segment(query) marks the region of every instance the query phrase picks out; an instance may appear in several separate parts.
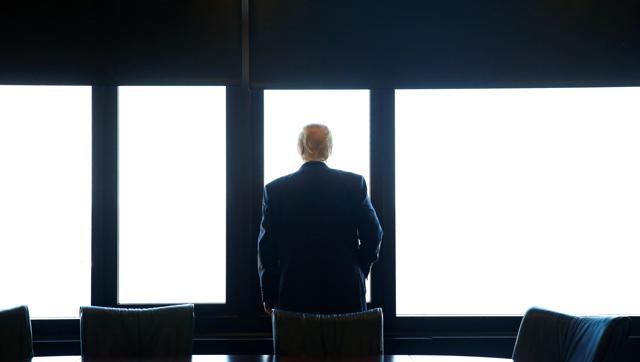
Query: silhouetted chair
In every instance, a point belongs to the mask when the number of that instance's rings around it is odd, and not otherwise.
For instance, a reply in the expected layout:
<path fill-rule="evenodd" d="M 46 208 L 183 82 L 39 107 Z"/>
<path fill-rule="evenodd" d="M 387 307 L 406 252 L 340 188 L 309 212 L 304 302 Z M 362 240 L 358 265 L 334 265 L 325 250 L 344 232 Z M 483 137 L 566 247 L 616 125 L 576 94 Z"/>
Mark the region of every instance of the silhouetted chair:
<path fill-rule="evenodd" d="M 626 317 L 577 317 L 537 308 L 531 308 L 524 317 L 520 326 L 512 358 L 516 362 L 606 362 L 613 361 L 616 353 L 623 340 L 627 337 L 630 319 Z"/>
<path fill-rule="evenodd" d="M 188 360 L 192 353 L 193 325 L 193 304 L 143 309 L 106 308 L 89 306 L 81 307 L 80 316 L 81 342 L 81 353 L 84 360 L 133 359 L 137 358 L 154 359 Z"/>
<path fill-rule="evenodd" d="M 274 354 L 284 356 L 330 356 L 337 357 L 374 356 L 383 354 L 383 316 L 382 309 L 378 308 L 364 312 L 344 314 L 319 314 L 297 313 L 274 309 L 272 316 L 273 337 L 274 345 Z"/>
<path fill-rule="evenodd" d="M 29 314 L 28 306 L 19 306 L 14 308 L 4 310 L 0 310 L 0 361 L 20 361 L 27 360 L 33 357 L 32 336 L 31 324 Z"/>

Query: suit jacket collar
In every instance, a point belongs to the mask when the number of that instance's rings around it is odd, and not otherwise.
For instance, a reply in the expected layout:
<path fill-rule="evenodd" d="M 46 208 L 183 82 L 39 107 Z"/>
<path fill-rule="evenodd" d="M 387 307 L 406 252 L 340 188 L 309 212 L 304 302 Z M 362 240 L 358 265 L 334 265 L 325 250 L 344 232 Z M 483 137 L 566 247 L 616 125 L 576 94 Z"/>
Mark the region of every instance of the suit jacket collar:
<path fill-rule="evenodd" d="M 327 169 L 328 167 L 325 162 L 317 161 L 307 161 L 300 167 L 300 171 L 304 170 L 313 169 Z"/>

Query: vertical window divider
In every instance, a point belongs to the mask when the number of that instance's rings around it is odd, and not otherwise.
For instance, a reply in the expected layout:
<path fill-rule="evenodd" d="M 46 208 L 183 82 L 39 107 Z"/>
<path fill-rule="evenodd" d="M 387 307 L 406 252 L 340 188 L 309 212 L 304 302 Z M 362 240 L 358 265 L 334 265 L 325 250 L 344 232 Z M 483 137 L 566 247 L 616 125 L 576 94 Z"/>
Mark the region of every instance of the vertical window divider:
<path fill-rule="evenodd" d="M 264 89 L 250 89 L 250 108 L 251 112 L 250 116 L 251 152 L 250 158 L 251 170 L 252 189 L 251 212 L 251 234 L 248 254 L 250 257 L 250 276 L 248 285 L 253 286 L 248 296 L 250 298 L 248 311 L 252 314 L 266 317 L 261 304 L 261 299 L 257 268 L 257 243 L 262 213 L 262 198 L 264 174 Z"/>
<path fill-rule="evenodd" d="M 370 90 L 371 144 L 371 199 L 381 221 L 384 235 L 379 260 L 374 266 L 372 272 L 372 307 L 382 307 L 385 314 L 385 320 L 388 326 L 393 326 L 396 314 L 395 301 L 395 187 L 395 147 L 394 124 L 395 118 L 394 101 L 394 89 L 388 88 Z"/>
<path fill-rule="evenodd" d="M 92 216 L 91 220 L 92 226 L 91 236 L 92 240 L 91 251 L 92 256 L 91 281 L 91 304 L 100 306 L 117 307 L 117 290 L 118 206 L 118 153 L 117 86 L 92 86 Z"/>
<path fill-rule="evenodd" d="M 228 155 L 227 159 L 228 235 L 227 245 L 228 255 L 227 282 L 229 299 L 228 303 L 233 305 L 231 312 L 243 316 L 252 316 L 261 313 L 259 289 L 257 277 L 256 245 L 261 212 L 263 155 L 262 146 L 263 94 L 262 90 L 254 90 L 238 86 L 229 86 L 227 92 L 228 106 L 227 119 Z"/>
<path fill-rule="evenodd" d="M 247 223 L 243 212 L 249 203 L 247 192 L 248 167 L 250 164 L 247 159 L 249 153 L 246 148 L 246 140 L 243 141 L 247 132 L 249 97 L 244 87 L 234 86 L 227 86 L 227 170 L 226 174 L 227 182 L 227 280 L 227 303 L 229 307 L 229 312 L 237 316 L 242 315 L 247 306 L 242 302 L 244 289 L 238 286 L 245 284 L 248 276 L 246 265 L 248 257 L 245 245 L 250 233 L 247 227 L 241 227 Z"/>

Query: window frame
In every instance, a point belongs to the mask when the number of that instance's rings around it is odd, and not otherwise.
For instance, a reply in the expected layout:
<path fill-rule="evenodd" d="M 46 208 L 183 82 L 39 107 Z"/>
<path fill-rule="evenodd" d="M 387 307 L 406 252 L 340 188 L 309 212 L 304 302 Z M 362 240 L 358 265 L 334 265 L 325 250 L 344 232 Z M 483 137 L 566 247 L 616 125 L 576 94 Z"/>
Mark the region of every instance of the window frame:
<path fill-rule="evenodd" d="M 52 346 L 51 350 L 61 349 L 65 351 L 74 351 L 79 334 L 79 329 L 78 318 L 45 318 L 31 319 L 32 333 L 32 338 L 36 352 L 39 350 L 39 344 L 47 344 Z M 91 177 L 94 181 L 96 177 L 94 165 L 96 161 L 95 148 L 95 135 L 99 132 L 96 128 L 96 108 L 95 87 L 92 87 L 91 103 L 91 143 L 92 147 L 91 166 Z M 1 82 L 0 86 L 91 86 L 80 82 L 72 82 L 57 84 L 51 84 L 39 82 L 25 82 L 21 83 Z M 91 259 L 92 265 L 94 260 L 94 250 L 93 246 L 95 219 L 95 203 L 94 203 L 96 188 L 93 184 L 91 190 Z M 94 279 L 95 268 L 91 267 L 91 276 L 90 297 L 93 304 L 94 288 Z"/>
<path fill-rule="evenodd" d="M 118 287 L 118 112 L 118 86 L 93 86 L 93 121 L 94 125 L 93 144 L 93 196 L 92 239 L 92 305 L 129 308 L 147 308 L 172 304 L 140 304 L 118 303 L 117 297 Z M 236 165 L 242 164 L 244 154 L 235 152 L 240 145 L 243 134 L 234 131 L 234 124 L 238 123 L 240 94 L 238 87 L 226 86 L 226 138 L 227 218 L 226 247 L 228 260 L 239 254 L 237 245 L 242 244 L 242 238 L 246 239 L 246 235 L 239 234 L 230 226 L 238 223 L 236 219 L 247 201 L 244 192 L 237 191 L 244 185 L 232 181 L 242 178 L 243 170 Z M 244 284 L 247 276 L 246 269 L 240 268 L 238 263 L 226 262 L 226 289 L 227 303 L 195 304 L 195 312 L 198 318 L 208 319 L 218 316 L 239 314 L 240 295 L 238 288 L 234 289 L 230 286 Z M 220 84 L 210 84 L 215 87 Z"/>
<path fill-rule="evenodd" d="M 383 246 L 384 256 L 383 260 L 385 316 L 385 330 L 395 337 L 413 339 L 419 343 L 436 338 L 466 340 L 472 343 L 478 340 L 493 343 L 497 340 L 502 340 L 512 345 L 515 341 L 523 316 L 428 316 L 397 316 L 396 311 L 396 287 L 395 252 L 396 248 L 395 217 L 395 90 L 415 88 L 385 88 L 380 90 L 380 98 L 372 102 L 372 115 L 374 107 L 379 107 L 384 119 L 377 121 L 382 123 L 385 133 L 381 149 L 385 156 L 379 162 L 386 165 L 388 180 L 384 188 L 386 193 L 383 197 L 386 208 L 382 208 L 385 234 Z M 640 334 L 640 316 L 631 316 L 631 322 L 629 333 L 629 339 L 637 339 Z M 475 347 L 471 345 L 456 350 L 457 354 L 472 353 Z M 441 85 L 433 88 L 444 89 L 460 88 L 453 85 Z M 516 87 L 519 88 L 546 88 L 541 86 L 529 85 Z M 493 86 L 488 88 L 515 88 L 516 86 Z M 410 349 L 415 348 L 412 343 L 408 343 L 403 347 Z M 485 88 L 479 87 L 461 87 L 463 88 Z M 376 142 L 374 137 L 371 142 Z"/>
<path fill-rule="evenodd" d="M 176 85 L 174 86 L 182 88 L 191 87 L 224 87 L 225 97 L 225 153 L 226 151 L 225 160 L 226 164 L 224 170 L 227 179 L 225 183 L 225 254 L 229 244 L 228 227 L 229 204 L 228 200 L 230 195 L 229 188 L 229 174 L 227 166 L 229 162 L 228 151 L 228 139 L 229 119 L 227 109 L 229 105 L 227 100 L 229 96 L 226 86 L 214 85 Z M 126 308 L 130 307 L 147 308 L 174 305 L 182 303 L 192 303 L 187 300 L 178 302 L 151 302 L 147 303 L 133 302 L 118 302 L 119 282 L 119 278 L 116 286 L 116 306 Z M 228 304 L 229 297 L 228 278 L 225 279 L 225 303 L 194 303 L 194 305 L 203 306 L 220 306 Z M 116 152 L 120 153 L 120 146 L 119 142 L 120 132 L 119 125 L 120 121 L 119 117 L 120 111 L 118 103 L 116 107 L 117 120 L 118 124 L 116 126 L 117 139 Z M 116 87 L 116 102 L 120 101 L 120 96 L 119 89 L 123 87 L 129 87 L 133 88 L 138 87 L 142 88 L 146 85 L 136 85 L 131 86 L 127 85 L 121 85 Z M 116 275 L 119 277 L 120 268 L 119 259 L 119 248 L 116 248 L 117 259 Z M 117 229 L 118 247 L 119 245 L 120 235 L 119 224 L 120 222 L 119 215 L 116 215 L 118 222 Z M 172 88 L 174 85 L 150 85 L 150 87 L 159 88 Z M 120 173 L 118 167 L 118 174 L 116 178 L 116 189 L 120 189 Z M 119 163 L 121 158 L 118 153 L 115 160 Z M 118 193 L 117 197 L 119 210 L 120 193 Z M 226 265 L 225 270 L 225 276 L 229 275 L 228 270 Z M 216 167 L 216 164 L 209 163 L 209 167 Z M 228 264 L 226 258 L 225 256 L 225 265 Z"/>
<path fill-rule="evenodd" d="M 227 85 L 226 147 L 227 151 L 227 274 L 226 278 L 227 304 L 195 304 L 195 353 L 241 353 L 245 347 L 260 353 L 268 353 L 271 341 L 271 320 L 262 310 L 256 264 L 256 246 L 260 221 L 263 183 L 264 89 L 235 85 Z M 384 235 L 380 258 L 372 270 L 372 301 L 368 307 L 382 307 L 385 314 L 385 335 L 388 353 L 433 353 L 432 343 L 444 343 L 447 353 L 464 354 L 505 355 L 514 341 L 521 320 L 521 316 L 396 316 L 395 301 L 395 133 L 395 88 L 370 88 L 370 165 L 371 199 L 382 224 Z M 117 85 L 94 85 L 92 91 L 92 249 L 91 304 L 110 307 L 155 307 L 157 304 L 117 304 L 117 160 L 118 156 Z M 36 355 L 79 354 L 79 319 L 37 320 L 32 321 Z M 640 316 L 632 316 L 631 336 L 640 336 Z"/>

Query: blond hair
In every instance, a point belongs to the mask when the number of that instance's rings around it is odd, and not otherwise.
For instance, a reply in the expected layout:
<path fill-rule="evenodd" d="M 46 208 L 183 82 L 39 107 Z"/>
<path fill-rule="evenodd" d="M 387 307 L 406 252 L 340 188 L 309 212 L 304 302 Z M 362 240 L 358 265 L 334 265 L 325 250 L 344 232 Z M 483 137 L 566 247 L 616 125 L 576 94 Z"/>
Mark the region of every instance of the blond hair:
<path fill-rule="evenodd" d="M 328 127 L 321 124 L 307 124 L 302 130 L 299 135 L 298 142 L 298 151 L 304 161 L 326 161 L 329 157 L 332 151 L 332 136 Z"/>

